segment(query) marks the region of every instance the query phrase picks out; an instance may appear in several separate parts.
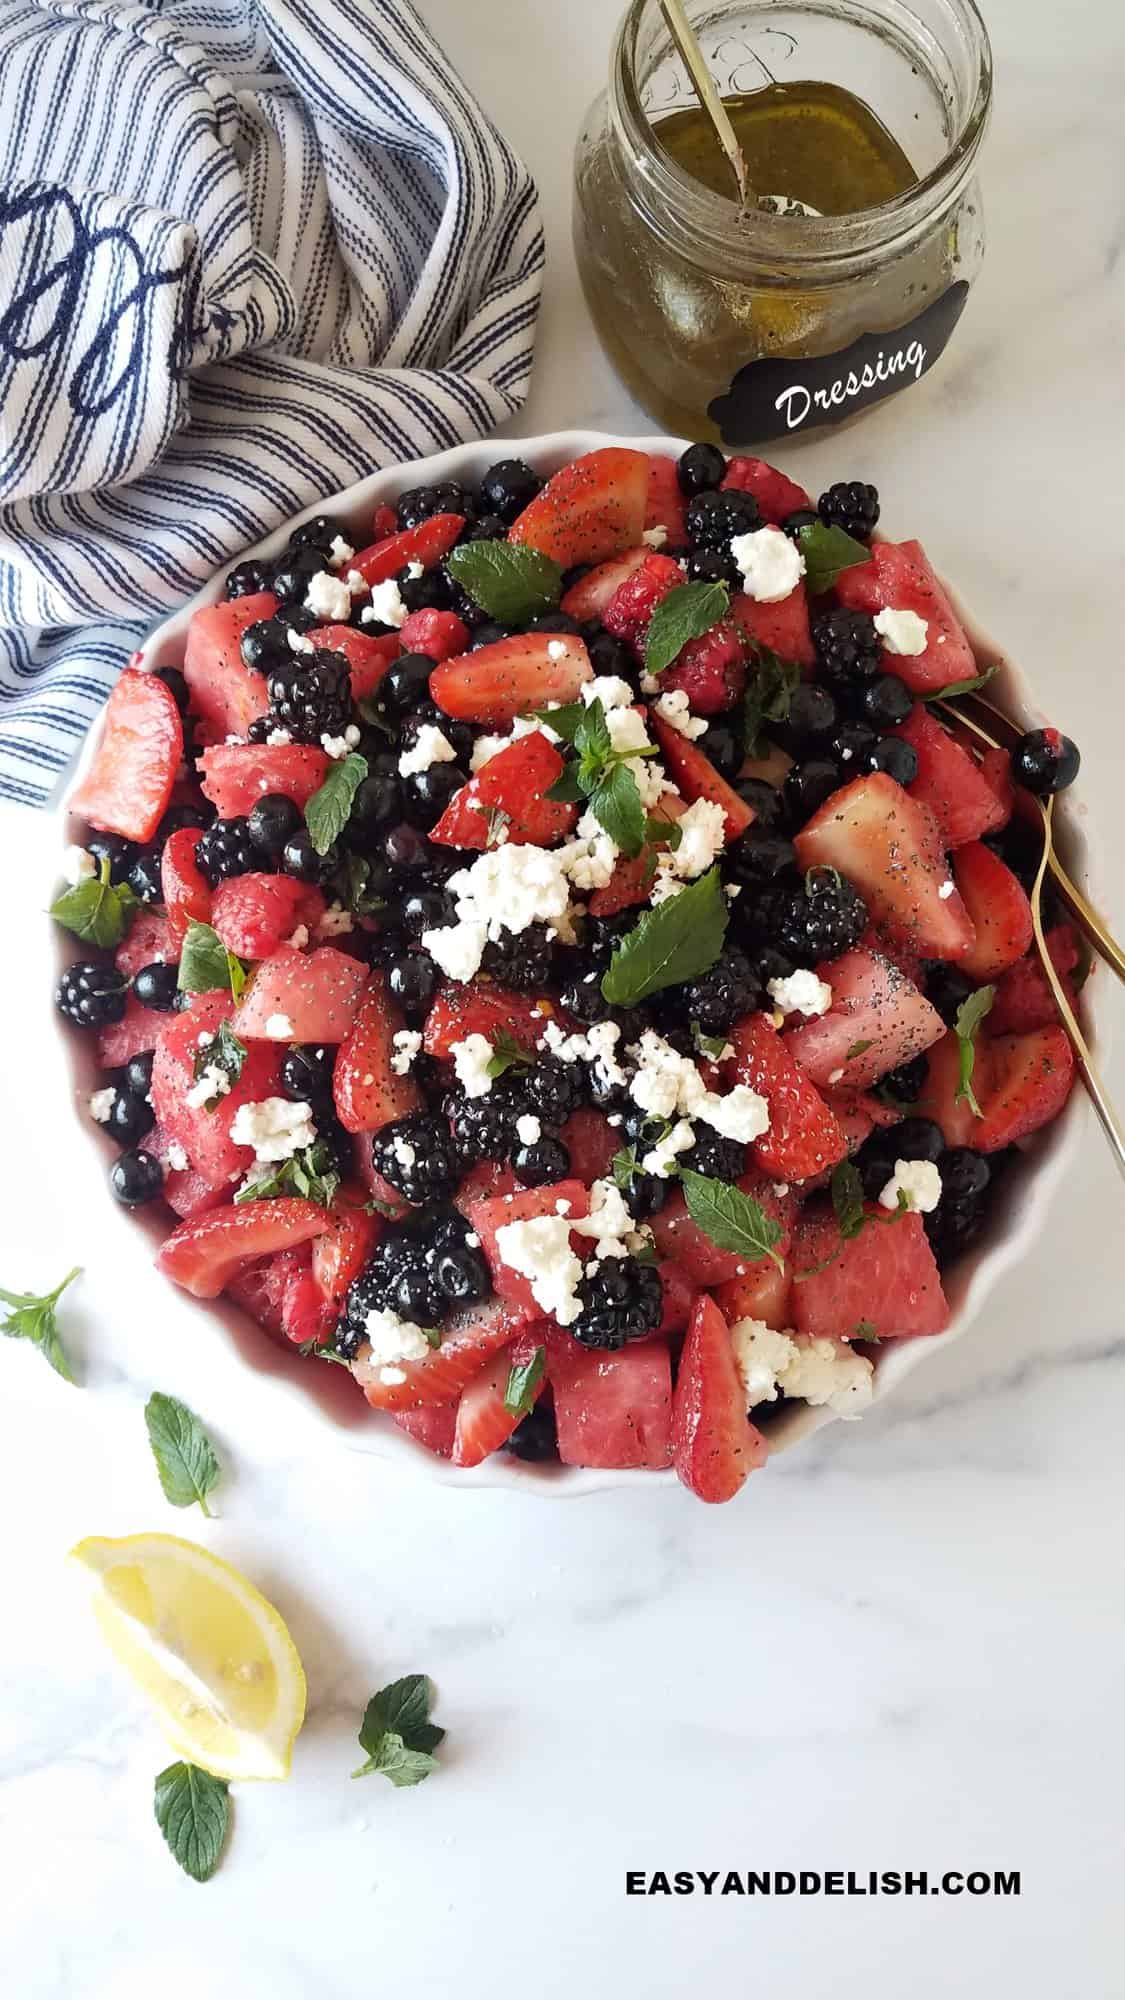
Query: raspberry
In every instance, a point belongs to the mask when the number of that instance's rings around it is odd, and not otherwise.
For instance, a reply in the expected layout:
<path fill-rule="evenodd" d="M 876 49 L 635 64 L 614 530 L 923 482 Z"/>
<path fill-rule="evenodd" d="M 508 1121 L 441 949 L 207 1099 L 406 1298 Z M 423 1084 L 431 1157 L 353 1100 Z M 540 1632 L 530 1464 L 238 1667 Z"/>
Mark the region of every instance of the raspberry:
<path fill-rule="evenodd" d="M 436 662 L 457 656 L 467 650 L 471 639 L 468 628 L 453 611 L 429 608 L 410 613 L 400 630 L 399 635 L 404 652 L 424 655 Z"/>
<path fill-rule="evenodd" d="M 617 590 L 603 614 L 603 624 L 614 637 L 628 642 L 640 651 L 653 612 L 660 601 L 674 588 L 685 581 L 678 564 L 670 558 L 654 551 Z"/>
<path fill-rule="evenodd" d="M 372 542 L 376 543 L 393 535 L 398 531 L 397 517 L 394 507 L 384 504 L 376 508 L 372 524 Z"/>
<path fill-rule="evenodd" d="M 683 648 L 674 666 L 661 677 L 661 692 L 681 690 L 687 694 L 691 709 L 699 714 L 710 715 L 732 707 L 743 694 L 746 676 L 744 639 L 734 622 L 726 619 Z"/>

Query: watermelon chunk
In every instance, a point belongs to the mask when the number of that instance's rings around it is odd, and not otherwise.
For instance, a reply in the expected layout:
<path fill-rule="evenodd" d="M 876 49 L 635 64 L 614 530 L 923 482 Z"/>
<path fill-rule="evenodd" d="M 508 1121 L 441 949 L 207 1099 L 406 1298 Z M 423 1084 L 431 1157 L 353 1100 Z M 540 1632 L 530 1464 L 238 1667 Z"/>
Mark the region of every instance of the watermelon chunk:
<path fill-rule="evenodd" d="M 198 732 L 201 741 L 222 744 L 228 735 L 245 737 L 251 722 L 268 711 L 269 700 L 264 676 L 247 668 L 242 659 L 239 640 L 248 626 L 271 617 L 278 607 L 275 595 L 264 591 L 202 608 L 193 615 L 188 630 L 183 670 L 191 695 L 191 705 L 200 725 Z"/>
<path fill-rule="evenodd" d="M 142 843 L 151 839 L 167 806 L 183 754 L 183 726 L 170 688 L 155 675 L 129 668 L 123 671 L 112 689 L 105 711 L 99 743 L 89 772 L 70 802 L 70 810 L 96 828 Z"/>
<path fill-rule="evenodd" d="M 167 918 L 164 914 L 148 906 L 135 910 L 128 932 L 115 951 L 115 965 L 129 980 L 144 966 L 155 962 L 176 963 L 180 955 L 179 942 L 172 937 Z"/>
<path fill-rule="evenodd" d="M 194 1065 L 201 1033 L 217 1031 L 220 1023 L 231 1018 L 234 1006 L 229 995 L 216 992 L 198 995 L 190 1013 L 164 1015 L 153 1067 L 152 1102 L 163 1132 L 185 1150 L 190 1164 L 215 1186 L 245 1174 L 254 1162 L 253 1147 L 238 1144 L 230 1137 L 230 1126 L 240 1106 L 279 1094 L 282 1048 L 264 1042 L 248 1046 L 240 1077 L 213 1112 L 188 1104 L 187 1097 L 194 1084 Z"/>
<path fill-rule="evenodd" d="M 659 1255 L 680 1265 L 696 1285 L 713 1285 L 738 1278 L 773 1260 L 767 1258 L 750 1261 L 743 1254 L 716 1246 L 689 1215 L 682 1190 L 676 1189 L 649 1222 Z M 795 1199 L 776 1194 L 773 1183 L 762 1174 L 752 1171 L 739 1180 L 738 1187 L 755 1199 L 782 1230 L 776 1248 L 782 1260 L 788 1255 Z"/>
<path fill-rule="evenodd" d="M 791 513 L 811 509 L 811 500 L 806 490 L 777 468 L 753 456 L 732 456 L 721 484 L 721 489 L 748 492 L 756 499 L 763 523 L 780 526 Z"/>
<path fill-rule="evenodd" d="M 170 1018 L 166 1013 L 142 1006 L 131 991 L 127 994 L 125 1014 L 120 1021 L 108 1024 L 97 1031 L 97 1052 L 100 1066 L 106 1070 L 125 1065 L 133 1055 L 155 1049 L 160 1032 Z"/>
<path fill-rule="evenodd" d="M 731 612 L 746 640 L 753 646 L 768 648 L 784 660 L 806 669 L 814 666 L 816 656 L 812 639 L 809 606 L 805 585 L 799 582 L 787 597 L 773 603 L 761 602 L 739 592 L 731 601 Z"/>
<path fill-rule="evenodd" d="M 802 1334 L 842 1339 L 854 1337 L 863 1322 L 876 1338 L 928 1335 L 944 1331 L 950 1316 L 938 1270 L 920 1215 L 913 1213 L 892 1217 L 885 1210 L 870 1209 L 872 1218 L 857 1236 L 843 1242 L 833 1215 L 806 1218 L 796 1234 L 791 1308 L 795 1329 Z"/>
<path fill-rule="evenodd" d="M 944 1023 L 932 1005 L 892 961 L 857 948 L 818 970 L 832 988 L 832 1006 L 827 1013 L 786 1031 L 783 1043 L 818 1086 L 861 1089 L 922 1052 L 945 1033 Z"/>
<path fill-rule="evenodd" d="M 207 748 L 200 759 L 202 790 L 222 817 L 246 815 L 263 795 L 277 793 L 291 798 L 301 809 L 323 783 L 331 762 L 322 748 L 306 745 L 223 744 Z"/>
<path fill-rule="evenodd" d="M 662 1469 L 670 1465 L 672 1393 L 670 1355 L 667 1343 L 659 1339 L 630 1343 L 618 1353 L 587 1349 L 562 1330 L 552 1329 L 548 1336 L 548 1372 L 553 1392 L 560 1459 L 564 1464 L 605 1469 Z"/>
<path fill-rule="evenodd" d="M 259 964 L 240 1002 L 232 1025 L 241 1038 L 336 1044 L 345 1040 L 369 977 L 366 965 L 329 945 L 307 952 L 284 946 Z M 283 1037 L 269 1025 L 279 1017 L 289 1025 Z"/>
<path fill-rule="evenodd" d="M 981 669 L 945 590 L 917 540 L 900 543 L 878 542 L 872 545 L 870 561 L 841 571 L 834 588 L 838 602 L 847 608 L 875 615 L 885 609 L 909 609 L 928 624 L 925 651 L 915 656 L 884 653 L 884 666 L 917 693 L 927 694 L 976 676 Z"/>

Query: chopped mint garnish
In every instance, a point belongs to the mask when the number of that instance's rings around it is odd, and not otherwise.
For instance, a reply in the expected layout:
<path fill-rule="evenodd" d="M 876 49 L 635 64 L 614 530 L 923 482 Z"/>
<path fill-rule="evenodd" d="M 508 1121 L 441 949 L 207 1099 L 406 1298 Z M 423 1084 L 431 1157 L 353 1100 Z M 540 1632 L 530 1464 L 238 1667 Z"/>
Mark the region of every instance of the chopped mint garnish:
<path fill-rule="evenodd" d="M 616 943 L 611 963 L 602 980 L 602 995 L 611 1005 L 632 1006 L 664 988 L 699 977 L 718 961 L 723 948 L 729 915 L 718 869 L 713 867 L 674 897 L 646 911 L 635 927 Z"/>
<path fill-rule="evenodd" d="M 341 1178 L 330 1147 L 318 1140 L 261 1176 L 252 1179 L 237 1190 L 234 1196 L 236 1205 L 256 1200 L 296 1195 L 327 1208 L 331 1206 L 339 1189 Z"/>
<path fill-rule="evenodd" d="M 486 1068 L 486 1074 L 493 1079 L 501 1077 L 511 1069 L 528 1070 L 534 1066 L 534 1058 L 505 1029 L 499 1028 L 492 1039 L 493 1054 Z"/>
<path fill-rule="evenodd" d="M 996 664 L 992 664 L 977 676 L 933 690 L 921 698 L 927 702 L 938 702 L 978 691 L 989 683 L 998 670 Z"/>
<path fill-rule="evenodd" d="M 535 1350 L 530 1360 L 524 1364 L 514 1365 L 510 1369 L 503 1400 L 505 1410 L 519 1419 L 528 1414 L 536 1399 L 536 1394 L 545 1372 L 546 1350 L 541 1344 Z"/>
<path fill-rule="evenodd" d="M 209 1069 L 215 1069 L 227 1078 L 231 1087 L 239 1080 L 247 1054 L 246 1046 L 234 1033 L 225 1019 L 207 1043 L 196 1049 L 193 1064 L 194 1080 L 199 1083 Z M 203 1108 L 210 1113 L 217 1109 L 228 1093 L 220 1092 L 205 1100 Z"/>
<path fill-rule="evenodd" d="M 802 678 L 799 665 L 786 661 L 766 646 L 755 645 L 744 696 L 742 712 L 743 741 L 747 756 L 754 758 L 764 755 L 766 747 L 762 739 L 763 725 L 768 722 L 783 722 L 788 718 L 793 695 Z"/>
<path fill-rule="evenodd" d="M 628 751 L 615 751 L 602 703 L 597 698 L 588 704 L 572 704 L 560 709 L 537 712 L 537 719 L 545 719 L 577 754 L 546 794 L 552 800 L 574 803 L 586 799 L 589 808 L 619 849 L 631 859 L 640 853 L 646 834 L 646 817 L 635 778 L 627 763 L 636 756 L 656 756 L 656 745 Z"/>
<path fill-rule="evenodd" d="M 871 561 L 870 550 L 837 526 L 826 526 L 820 521 L 802 526 L 798 532 L 798 543 L 805 560 L 807 588 L 814 597 L 832 588 L 842 570 Z"/>
<path fill-rule="evenodd" d="M 328 852 L 348 824 L 356 793 L 368 774 L 368 762 L 363 756 L 353 751 L 333 764 L 319 789 L 308 800 L 305 807 L 305 820 L 314 849 L 321 857 Z"/>
<path fill-rule="evenodd" d="M 241 960 L 228 950 L 211 925 L 191 920 L 183 942 L 178 975 L 178 990 L 192 993 L 216 990 L 229 990 L 237 1001 L 246 984 L 247 971 Z"/>

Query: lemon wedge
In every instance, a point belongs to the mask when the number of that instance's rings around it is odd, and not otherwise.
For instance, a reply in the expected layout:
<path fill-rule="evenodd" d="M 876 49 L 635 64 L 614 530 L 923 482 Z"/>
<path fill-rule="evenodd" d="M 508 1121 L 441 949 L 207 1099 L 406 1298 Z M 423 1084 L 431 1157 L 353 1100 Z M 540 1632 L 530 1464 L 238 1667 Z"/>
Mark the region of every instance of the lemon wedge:
<path fill-rule="evenodd" d="M 169 1534 L 153 1533 L 117 1538 L 87 1537 L 69 1553 L 90 1579 L 94 1614 L 113 1653 L 148 1700 L 170 1742 L 186 1759 L 219 1778 L 277 1780 L 289 1775 L 292 1747 L 305 1715 L 306 1681 L 299 1655 L 281 1615 L 241 1573 L 199 1545 Z"/>

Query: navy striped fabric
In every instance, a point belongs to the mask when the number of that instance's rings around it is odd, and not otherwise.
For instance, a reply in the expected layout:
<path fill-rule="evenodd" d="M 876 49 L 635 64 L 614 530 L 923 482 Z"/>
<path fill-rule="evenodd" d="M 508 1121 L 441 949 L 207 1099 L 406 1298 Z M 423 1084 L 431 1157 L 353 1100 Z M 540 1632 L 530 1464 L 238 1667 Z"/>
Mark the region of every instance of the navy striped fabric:
<path fill-rule="evenodd" d="M 544 257 L 536 191 L 526 171 L 480 110 L 406 0 L 3 0 L 0 4 L 0 692 L 0 794 L 34 805 L 46 802 L 119 669 L 144 632 L 233 556 L 293 513 L 378 468 L 487 433 L 518 409 L 528 385 Z"/>

